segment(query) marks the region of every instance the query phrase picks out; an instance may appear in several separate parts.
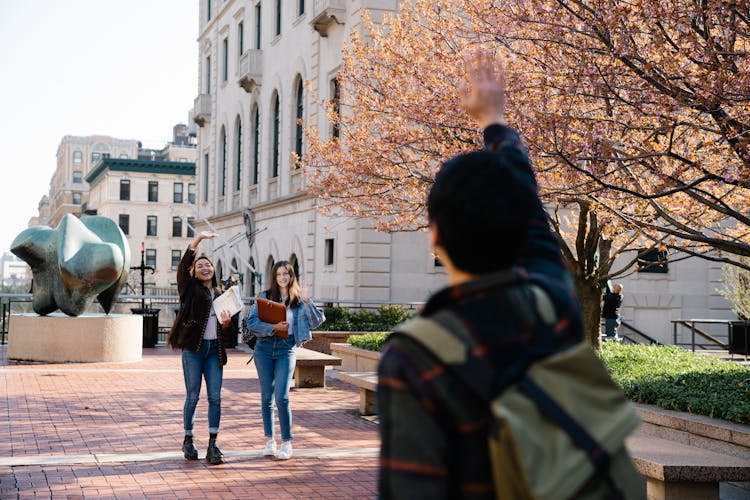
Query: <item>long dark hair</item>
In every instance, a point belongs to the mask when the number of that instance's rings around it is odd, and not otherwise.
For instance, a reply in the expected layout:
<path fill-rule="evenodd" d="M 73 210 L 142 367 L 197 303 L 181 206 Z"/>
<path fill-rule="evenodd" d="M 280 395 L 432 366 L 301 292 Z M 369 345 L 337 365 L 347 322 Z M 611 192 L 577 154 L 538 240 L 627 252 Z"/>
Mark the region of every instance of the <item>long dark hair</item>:
<path fill-rule="evenodd" d="M 266 292 L 268 298 L 279 303 L 281 300 L 281 291 L 276 279 L 277 270 L 283 267 L 289 273 L 290 279 L 288 287 L 288 292 L 289 296 L 285 305 L 292 307 L 296 307 L 300 305 L 299 290 L 300 288 L 292 265 L 287 261 L 277 261 L 271 269 L 270 287 Z"/>

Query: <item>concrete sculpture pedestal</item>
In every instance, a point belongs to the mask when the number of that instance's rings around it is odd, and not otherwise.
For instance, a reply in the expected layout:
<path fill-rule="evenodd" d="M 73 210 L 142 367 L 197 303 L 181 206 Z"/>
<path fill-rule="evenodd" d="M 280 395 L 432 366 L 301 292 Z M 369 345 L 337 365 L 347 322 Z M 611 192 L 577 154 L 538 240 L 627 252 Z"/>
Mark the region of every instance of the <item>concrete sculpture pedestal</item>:
<path fill-rule="evenodd" d="M 73 317 L 58 313 L 42 316 L 33 313 L 11 315 L 9 324 L 7 358 L 11 360 L 49 362 L 133 362 L 142 360 L 142 317 L 137 315 L 105 314 L 90 314 Z"/>

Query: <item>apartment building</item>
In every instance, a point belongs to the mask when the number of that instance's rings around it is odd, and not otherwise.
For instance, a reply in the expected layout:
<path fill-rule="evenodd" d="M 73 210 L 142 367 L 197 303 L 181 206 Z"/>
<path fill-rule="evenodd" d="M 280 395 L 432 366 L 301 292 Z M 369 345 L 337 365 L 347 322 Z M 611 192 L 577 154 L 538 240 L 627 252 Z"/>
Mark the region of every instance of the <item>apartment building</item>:
<path fill-rule="evenodd" d="M 49 193 L 41 198 L 38 207 L 38 214 L 30 219 L 29 226 L 42 225 L 57 227 L 64 214 L 105 216 L 117 222 L 127 237 L 131 252 L 131 266 L 140 266 L 142 246 L 145 264 L 154 268 L 154 272 L 146 272 L 146 287 L 149 293 L 175 293 L 175 271 L 183 252 L 193 237 L 194 210 L 191 206 L 196 196 L 195 172 L 196 150 L 193 131 L 186 124 L 176 124 L 173 129 L 172 141 L 157 149 L 143 148 L 139 140 L 126 140 L 100 135 L 81 137 L 67 135 L 63 137 L 57 151 L 57 167 L 51 179 Z M 131 286 L 140 279 L 139 273 L 131 273 Z M 126 291 L 140 293 L 139 286 Z"/>
<path fill-rule="evenodd" d="M 149 292 L 175 293 L 176 276 L 175 272 L 184 251 L 193 237 L 194 212 L 191 204 L 195 202 L 195 163 L 190 161 L 151 160 L 116 158 L 102 158 L 84 180 L 90 185 L 87 212 L 105 216 L 117 222 L 127 238 L 131 252 L 131 266 L 139 267 L 143 255 L 145 265 L 154 269 L 146 272 L 146 287 Z M 139 272 L 131 272 L 131 282 L 139 279 Z M 181 154 L 192 152 L 193 157 L 195 150 L 194 146 Z M 141 292 L 135 287 L 135 293 Z"/>
<path fill-rule="evenodd" d="M 137 158 L 139 145 L 138 141 L 118 139 L 103 135 L 81 136 L 66 135 L 62 139 L 57 150 L 57 166 L 50 181 L 50 187 L 47 199 L 40 202 L 40 216 L 38 223 L 52 227 L 57 227 L 63 216 L 68 213 L 81 216 L 85 209 L 84 205 L 88 196 L 89 185 L 84 181 L 85 176 L 89 173 L 100 159 L 107 158 Z"/>
<path fill-rule="evenodd" d="M 242 275 L 245 294 L 254 295 L 258 284 L 250 269 L 258 271 L 263 288 L 267 286 L 273 261 L 288 260 L 297 268 L 300 279 L 312 285 L 315 298 L 343 301 L 404 302 L 421 301 L 445 283 L 445 274 L 435 261 L 424 233 L 385 233 L 374 231 L 368 220 L 322 216 L 316 209 L 319 201 L 306 194 L 304 175 L 295 168 L 291 154 L 305 155 L 305 138 L 297 119 L 316 125 L 327 134 L 333 132 L 318 101 L 334 98 L 338 92 L 336 76 L 340 68 L 342 47 L 351 30 L 359 28 L 365 10 L 376 20 L 397 6 L 395 0 L 314 1 L 201 0 L 199 46 L 199 92 L 194 104 L 194 121 L 199 125 L 197 175 L 198 194 L 197 215 L 200 226 L 218 231 L 224 243 L 214 242 L 217 267 L 227 273 L 236 272 Z M 312 93 L 304 82 L 312 84 Z"/>

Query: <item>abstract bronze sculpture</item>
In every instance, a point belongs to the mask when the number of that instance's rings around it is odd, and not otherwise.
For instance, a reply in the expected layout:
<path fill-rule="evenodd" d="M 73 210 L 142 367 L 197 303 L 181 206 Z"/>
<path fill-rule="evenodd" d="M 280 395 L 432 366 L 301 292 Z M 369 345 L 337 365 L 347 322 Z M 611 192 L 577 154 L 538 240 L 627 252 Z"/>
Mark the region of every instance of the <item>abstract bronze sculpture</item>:
<path fill-rule="evenodd" d="M 115 222 L 104 216 L 85 216 L 80 219 L 73 215 L 66 214 L 56 229 L 45 226 L 35 226 L 22 231 L 14 240 L 11 246 L 11 252 L 29 264 L 33 274 L 33 310 L 40 315 L 46 315 L 58 309 L 70 316 L 78 316 L 84 313 L 96 297 L 106 313 L 110 311 L 127 279 L 128 268 L 130 261 L 130 250 L 124 234 Z"/>

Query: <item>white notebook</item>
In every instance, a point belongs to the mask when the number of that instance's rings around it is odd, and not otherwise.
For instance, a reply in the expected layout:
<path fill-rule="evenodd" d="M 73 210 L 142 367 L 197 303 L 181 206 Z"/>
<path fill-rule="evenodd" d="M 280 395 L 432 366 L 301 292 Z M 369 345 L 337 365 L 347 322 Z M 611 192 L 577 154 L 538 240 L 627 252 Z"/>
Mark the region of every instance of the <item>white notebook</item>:
<path fill-rule="evenodd" d="M 239 287 L 236 285 L 231 287 L 219 296 L 213 300 L 213 306 L 218 318 L 222 311 L 228 311 L 231 317 L 233 316 L 242 310 L 243 305 Z"/>

